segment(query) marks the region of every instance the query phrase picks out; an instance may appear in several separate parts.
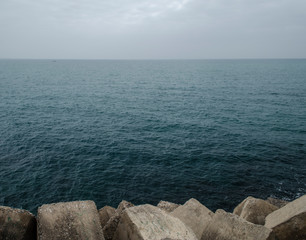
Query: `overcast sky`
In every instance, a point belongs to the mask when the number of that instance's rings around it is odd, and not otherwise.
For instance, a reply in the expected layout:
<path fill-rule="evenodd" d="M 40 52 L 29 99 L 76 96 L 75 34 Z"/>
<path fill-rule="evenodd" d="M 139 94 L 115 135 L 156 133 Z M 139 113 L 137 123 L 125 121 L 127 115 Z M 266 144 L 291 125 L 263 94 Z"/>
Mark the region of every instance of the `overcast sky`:
<path fill-rule="evenodd" d="M 96 59 L 168 59 L 185 58 L 189 59 L 234 58 L 306 58 L 306 0 L 0 0 L 0 58 Z"/>

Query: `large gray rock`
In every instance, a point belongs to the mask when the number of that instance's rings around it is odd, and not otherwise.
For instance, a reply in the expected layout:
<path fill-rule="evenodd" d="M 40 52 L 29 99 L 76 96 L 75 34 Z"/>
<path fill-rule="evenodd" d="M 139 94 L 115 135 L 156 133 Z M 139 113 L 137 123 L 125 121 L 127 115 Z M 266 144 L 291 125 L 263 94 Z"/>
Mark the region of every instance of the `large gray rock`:
<path fill-rule="evenodd" d="M 26 210 L 10 208 L 11 207 L 0 206 L 0 240 L 31 240 L 36 239 L 36 220 L 34 215 Z"/>
<path fill-rule="evenodd" d="M 119 204 L 116 210 L 116 213 L 120 214 L 120 213 L 126 209 L 134 206 L 135 205 L 127 201 L 123 200 L 122 200 Z"/>
<path fill-rule="evenodd" d="M 103 228 L 103 232 L 104 234 L 105 240 L 113 240 L 113 237 L 119 223 L 121 214 L 125 209 L 135 206 L 133 204 L 124 200 L 122 201 L 121 201 L 116 210 L 115 214 L 111 217 Z"/>
<path fill-rule="evenodd" d="M 289 202 L 284 200 L 272 198 L 273 197 L 268 197 L 266 201 L 271 204 L 277 206 L 279 208 L 284 207 L 285 205 L 289 203 Z"/>
<path fill-rule="evenodd" d="M 102 229 L 99 218 L 99 215 L 95 203 L 92 201 L 76 201 L 72 202 L 65 202 L 53 204 L 49 204 L 43 205 L 38 208 L 37 223 L 38 221 L 38 233 L 37 235 L 39 240 L 74 240 L 76 239 L 81 240 L 85 239 L 96 240 L 104 240 Z"/>
<path fill-rule="evenodd" d="M 211 220 L 213 215 L 213 212 L 212 212 L 207 208 L 195 199 L 191 198 L 193 199 L 188 200 L 184 205 L 180 206 L 173 211 L 170 215 L 175 217 L 179 219 L 187 226 L 192 229 L 198 239 L 200 239 L 203 233 L 203 231 L 207 225 Z"/>
<path fill-rule="evenodd" d="M 122 212 L 121 219 L 113 239 L 132 240 L 198 240 L 194 234 L 191 229 L 184 225 L 184 223 L 177 218 L 173 217 L 157 207 L 147 204 L 129 208 Z"/>
<path fill-rule="evenodd" d="M 158 207 L 163 210 L 169 213 L 176 209 L 176 208 L 180 206 L 179 204 L 171 203 L 173 202 L 164 201 L 160 201 L 157 206 Z"/>
<path fill-rule="evenodd" d="M 204 230 L 201 240 L 275 240 L 272 230 L 267 228 L 263 226 L 254 224 L 247 221 L 234 214 L 228 213 L 221 209 L 217 210 L 212 219 Z"/>
<path fill-rule="evenodd" d="M 108 206 L 105 206 L 99 210 L 100 223 L 101 223 L 102 228 L 104 227 L 111 217 L 115 215 L 116 211 L 116 209 L 112 207 Z"/>
<path fill-rule="evenodd" d="M 276 236 L 278 240 L 302 240 L 306 239 L 306 195 L 305 195 L 289 203 L 283 207 L 275 211 L 267 216 L 265 226 L 272 229 Z"/>
<path fill-rule="evenodd" d="M 236 207 L 233 212 L 235 214 L 246 220 L 255 224 L 264 225 L 265 223 L 265 217 L 269 214 L 278 209 L 276 206 L 271 204 L 264 200 L 255 198 L 253 197 L 248 197 Z"/>

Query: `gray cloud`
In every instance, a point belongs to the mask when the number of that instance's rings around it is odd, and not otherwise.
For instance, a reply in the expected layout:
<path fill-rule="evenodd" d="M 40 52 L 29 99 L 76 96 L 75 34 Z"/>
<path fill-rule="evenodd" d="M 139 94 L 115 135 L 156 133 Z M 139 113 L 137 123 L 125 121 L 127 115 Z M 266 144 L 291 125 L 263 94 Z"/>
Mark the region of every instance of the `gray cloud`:
<path fill-rule="evenodd" d="M 106 59 L 129 58 L 243 58 L 297 58 L 306 57 L 306 16 L 304 12 L 306 8 L 306 1 L 302 0 L 195 0 L 117 0 L 111 1 L 97 0 L 0 0 L 0 58 L 99 58 Z"/>

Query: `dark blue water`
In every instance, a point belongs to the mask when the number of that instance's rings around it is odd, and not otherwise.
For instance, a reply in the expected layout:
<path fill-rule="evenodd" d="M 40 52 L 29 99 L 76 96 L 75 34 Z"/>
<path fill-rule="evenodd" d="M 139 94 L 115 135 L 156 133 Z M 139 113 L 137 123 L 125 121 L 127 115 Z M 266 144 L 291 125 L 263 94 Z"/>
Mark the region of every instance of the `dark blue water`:
<path fill-rule="evenodd" d="M 248 60 L 150 61 L 98 61 L 0 60 L 0 205 L 22 208 L 35 212 L 37 207 L 45 203 L 90 199 L 95 201 L 98 207 L 109 205 L 115 206 L 123 199 L 139 204 L 146 203 L 157 204 L 160 199 L 181 203 L 192 197 L 197 199 L 213 210 L 220 208 L 230 210 L 248 195 L 265 198 L 270 196 L 290 200 L 306 193 L 306 60 Z"/>

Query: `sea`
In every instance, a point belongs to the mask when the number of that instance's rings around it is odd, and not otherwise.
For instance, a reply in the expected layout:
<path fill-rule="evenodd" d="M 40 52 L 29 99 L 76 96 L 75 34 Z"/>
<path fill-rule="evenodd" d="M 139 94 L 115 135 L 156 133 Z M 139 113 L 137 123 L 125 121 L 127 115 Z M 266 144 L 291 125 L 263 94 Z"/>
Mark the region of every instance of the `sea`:
<path fill-rule="evenodd" d="M 220 208 L 230 211 L 247 196 L 262 198 L 273 197 L 290 201 L 306 194 L 306 59 L 188 60 L 9 60 L 1 59 L 0 64 L 0 205 L 26 209 L 34 213 L 41 204 L 80 200 L 94 200 L 98 208 L 108 205 L 115 207 L 124 199 L 136 205 L 148 203 L 155 205 L 161 200 L 182 204 L 190 198 L 195 198 L 213 211 Z"/>

